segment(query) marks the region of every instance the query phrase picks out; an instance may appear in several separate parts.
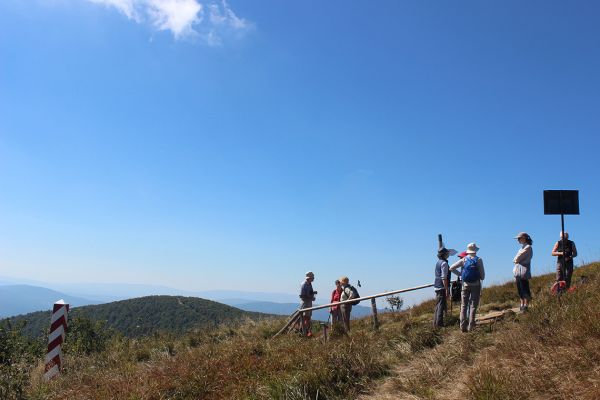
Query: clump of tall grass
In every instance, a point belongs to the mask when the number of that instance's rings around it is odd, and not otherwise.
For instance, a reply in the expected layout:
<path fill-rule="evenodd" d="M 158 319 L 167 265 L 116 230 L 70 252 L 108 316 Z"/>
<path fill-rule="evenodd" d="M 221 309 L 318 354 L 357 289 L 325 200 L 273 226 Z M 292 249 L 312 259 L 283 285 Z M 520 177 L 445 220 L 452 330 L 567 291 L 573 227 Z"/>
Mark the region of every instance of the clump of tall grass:
<path fill-rule="evenodd" d="M 478 399 L 513 398 L 539 398 L 546 397 L 570 399 L 577 398 L 600 399 L 600 331 L 600 293 L 597 288 L 600 282 L 598 272 L 600 265 L 597 263 L 576 271 L 574 282 L 584 273 L 588 275 L 589 281 L 572 292 L 564 294 L 559 297 L 552 296 L 546 291 L 541 293 L 531 311 L 519 317 L 519 323 L 509 330 L 498 336 L 493 347 L 486 352 L 486 357 L 474 364 L 467 383 L 471 396 Z"/>

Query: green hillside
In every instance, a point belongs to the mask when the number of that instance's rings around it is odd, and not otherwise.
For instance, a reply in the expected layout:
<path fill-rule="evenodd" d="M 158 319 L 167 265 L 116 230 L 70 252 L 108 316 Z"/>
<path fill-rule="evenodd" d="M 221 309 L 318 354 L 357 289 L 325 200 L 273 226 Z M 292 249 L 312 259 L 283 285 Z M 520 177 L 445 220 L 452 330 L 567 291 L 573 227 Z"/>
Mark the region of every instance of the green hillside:
<path fill-rule="evenodd" d="M 70 319 L 82 318 L 105 322 L 106 326 L 130 337 L 144 336 L 159 332 L 175 333 L 179 334 L 198 328 L 213 328 L 223 324 L 239 323 L 248 319 L 255 320 L 268 317 L 268 315 L 255 312 L 248 312 L 216 302 L 194 297 L 172 296 L 148 296 L 103 304 L 72 308 L 69 314 Z M 49 327 L 50 312 L 36 312 L 9 319 L 14 326 L 26 320 L 23 332 L 30 337 L 37 337 L 44 334 Z"/>

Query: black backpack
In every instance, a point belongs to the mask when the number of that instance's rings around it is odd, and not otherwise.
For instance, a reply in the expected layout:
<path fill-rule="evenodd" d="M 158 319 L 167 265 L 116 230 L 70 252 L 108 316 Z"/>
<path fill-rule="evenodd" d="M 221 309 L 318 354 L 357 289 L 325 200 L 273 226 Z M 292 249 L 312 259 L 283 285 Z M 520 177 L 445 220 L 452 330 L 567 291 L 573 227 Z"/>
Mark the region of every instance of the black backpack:
<path fill-rule="evenodd" d="M 456 302 L 462 301 L 461 300 L 461 295 L 462 283 L 459 279 L 455 281 L 451 282 L 451 286 L 450 291 L 451 301 Z"/>
<path fill-rule="evenodd" d="M 347 300 L 358 298 L 360 298 L 359 292 L 358 291 L 354 286 L 350 285 L 349 284 L 349 288 L 351 291 L 351 295 L 349 299 Z M 347 303 L 353 306 L 359 305 L 360 301 L 353 301 L 355 302 Z"/>

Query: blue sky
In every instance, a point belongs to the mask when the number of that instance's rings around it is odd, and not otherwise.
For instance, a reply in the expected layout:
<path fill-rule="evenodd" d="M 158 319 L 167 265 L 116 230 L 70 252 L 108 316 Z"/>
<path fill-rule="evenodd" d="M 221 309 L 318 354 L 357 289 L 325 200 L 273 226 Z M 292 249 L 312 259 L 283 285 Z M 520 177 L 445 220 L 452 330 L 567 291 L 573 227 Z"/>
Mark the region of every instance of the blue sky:
<path fill-rule="evenodd" d="M 438 233 L 443 233 L 449 246 L 462 250 L 472 240 L 479 244 L 491 283 L 510 279 L 517 232 L 528 231 L 534 239 L 534 274 L 552 270 L 550 250 L 560 231 L 560 217 L 543 215 L 543 189 L 580 189 L 581 216 L 567 216 L 567 226 L 580 251 L 580 260 L 600 260 L 598 224 L 600 214 L 598 152 L 600 84 L 600 6 L 596 2 L 520 1 L 487 2 L 475 1 L 447 2 L 385 1 L 365 3 L 335 1 L 321 2 L 161 0 L 3 0 L 0 9 L 0 275 L 49 281 L 86 281 L 156 283 L 192 290 L 220 289 L 295 292 L 307 269 L 316 272 L 315 288 L 325 294 L 339 275 L 361 280 L 365 294 L 432 282 Z"/>

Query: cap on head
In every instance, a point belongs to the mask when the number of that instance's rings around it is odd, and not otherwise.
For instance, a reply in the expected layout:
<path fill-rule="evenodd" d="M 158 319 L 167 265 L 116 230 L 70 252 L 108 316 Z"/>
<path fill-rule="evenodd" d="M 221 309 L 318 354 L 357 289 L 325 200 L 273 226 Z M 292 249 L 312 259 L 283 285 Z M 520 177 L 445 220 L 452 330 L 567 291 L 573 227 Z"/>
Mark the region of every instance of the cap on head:
<path fill-rule="evenodd" d="M 513 238 L 518 239 L 523 238 L 527 239 L 530 239 L 530 235 L 528 233 L 524 232 L 520 232 L 516 237 Z"/>
<path fill-rule="evenodd" d="M 310 278 L 314 278 L 314 273 L 311 271 L 307 271 L 309 272 L 306 272 L 305 276 Z"/>
<path fill-rule="evenodd" d="M 479 249 L 476 244 L 477 243 L 469 243 L 467 246 L 466 254 L 476 254 Z"/>

